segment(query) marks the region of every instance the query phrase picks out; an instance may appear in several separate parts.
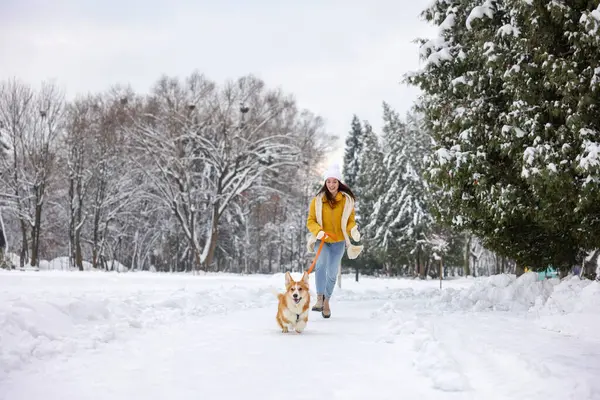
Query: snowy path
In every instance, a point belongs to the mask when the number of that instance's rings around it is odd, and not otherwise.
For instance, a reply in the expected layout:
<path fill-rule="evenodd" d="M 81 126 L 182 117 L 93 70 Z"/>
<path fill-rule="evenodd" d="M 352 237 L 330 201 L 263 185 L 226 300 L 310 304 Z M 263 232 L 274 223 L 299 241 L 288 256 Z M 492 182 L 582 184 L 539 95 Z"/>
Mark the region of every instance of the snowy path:
<path fill-rule="evenodd" d="M 281 334 L 275 323 L 276 302 L 266 289 L 282 277 L 275 276 L 267 279 L 227 278 L 210 283 L 200 279 L 184 290 L 173 280 L 146 286 L 148 291 L 140 290 L 140 282 L 136 281 L 135 289 L 128 291 L 122 282 L 113 281 L 112 301 L 105 304 L 114 311 L 102 313 L 105 320 L 86 319 L 78 322 L 75 329 L 53 330 L 29 329 L 37 340 L 28 352 L 21 354 L 22 366 L 7 371 L 0 383 L 0 400 L 138 399 L 409 399 L 600 399 L 600 338 L 550 330 L 536 318 L 520 312 L 447 310 L 439 309 L 440 294 L 427 282 L 401 281 L 394 282 L 368 281 L 358 284 L 347 283 L 332 305 L 334 315 L 327 321 L 318 313 L 311 312 L 308 328 L 303 334 Z M 84 289 L 73 286 L 70 294 L 83 302 L 90 302 L 109 291 L 104 284 L 96 294 L 90 282 Z M 19 289 L 7 286 L 3 304 L 23 307 L 24 297 L 15 297 Z M 62 285 L 60 290 L 43 296 L 55 298 L 45 307 L 31 300 L 26 309 L 46 311 L 60 303 L 55 297 L 66 288 Z M 470 291 L 457 282 L 453 299 L 473 297 Z M 126 313 L 119 304 L 125 301 L 138 306 L 143 313 Z M 72 317 L 81 317 L 81 309 L 70 304 L 63 311 Z M 40 353 L 40 349 L 53 348 L 71 351 Z M 83 341 L 86 333 L 104 340 Z M 600 291 L 590 286 L 591 295 L 596 296 Z M 32 297 L 36 289 L 29 287 L 27 297 Z M 67 330 L 75 335 L 63 336 Z M 246 280 L 247 288 L 239 286 Z"/>
<path fill-rule="evenodd" d="M 32 375 L 32 371 L 16 374 L 5 386 L 6 399 L 123 399 L 142 398 L 147 400 L 171 398 L 184 399 L 305 399 L 326 398 L 331 399 L 398 398 L 398 393 L 417 397 L 430 392 L 425 378 L 413 370 L 403 353 L 407 348 L 393 348 L 377 339 L 383 323 L 370 321 L 370 314 L 381 302 L 349 303 L 337 305 L 333 319 L 325 320 L 317 313 L 312 313 L 307 330 L 301 335 L 280 333 L 274 321 L 274 308 L 270 307 L 209 316 L 152 331 L 130 340 L 114 342 L 96 350 L 83 352 L 63 362 L 44 366 Z"/>

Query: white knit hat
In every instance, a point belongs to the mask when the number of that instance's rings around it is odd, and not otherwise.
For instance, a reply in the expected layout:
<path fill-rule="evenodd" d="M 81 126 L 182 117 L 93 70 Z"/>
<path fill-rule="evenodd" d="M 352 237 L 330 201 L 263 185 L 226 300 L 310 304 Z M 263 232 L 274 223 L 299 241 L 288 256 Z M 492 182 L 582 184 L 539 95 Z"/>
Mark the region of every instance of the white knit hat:
<path fill-rule="evenodd" d="M 328 168 L 324 175 L 324 179 L 326 180 L 329 178 L 334 178 L 341 182 L 342 182 L 342 176 L 339 164 L 335 163 L 332 163 Z"/>

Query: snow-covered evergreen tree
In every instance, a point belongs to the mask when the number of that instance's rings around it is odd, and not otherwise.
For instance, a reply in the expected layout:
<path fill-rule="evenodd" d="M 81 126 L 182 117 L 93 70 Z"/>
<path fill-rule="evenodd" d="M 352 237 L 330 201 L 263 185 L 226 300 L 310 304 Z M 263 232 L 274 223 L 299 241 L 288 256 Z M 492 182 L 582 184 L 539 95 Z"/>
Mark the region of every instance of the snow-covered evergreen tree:
<path fill-rule="evenodd" d="M 400 192 L 403 185 L 401 178 L 396 168 L 396 157 L 402 150 L 401 133 L 405 128 L 397 113 L 393 111 L 389 105 L 383 102 L 383 122 L 382 126 L 383 136 L 383 146 L 384 150 L 381 169 L 385 172 L 379 183 L 381 187 L 381 191 L 373 206 L 368 223 L 364 228 L 372 243 L 372 247 L 376 248 L 381 256 L 381 261 L 385 266 L 386 272 L 390 274 L 392 265 L 400 252 L 395 240 L 395 235 L 392 229 L 387 225 L 390 216 L 394 213 L 393 206 L 395 194 Z"/>
<path fill-rule="evenodd" d="M 427 257 L 424 250 L 424 242 L 427 232 L 431 227 L 431 219 L 427 207 L 427 188 L 422 178 L 422 164 L 427 138 L 423 136 L 423 131 L 419 129 L 414 119 L 408 124 L 402 121 L 397 113 L 385 102 L 383 108 L 383 127 L 386 150 L 383 162 L 385 180 L 381 182 L 382 194 L 373 206 L 372 217 L 367 227 L 367 231 L 374 231 L 373 239 L 382 253 L 389 268 L 391 263 L 395 263 L 399 260 L 408 266 L 414 263 L 419 266 L 422 275 L 424 272 L 424 261 Z"/>
<path fill-rule="evenodd" d="M 360 216 L 362 237 L 365 242 L 365 253 L 375 254 L 376 247 L 374 240 L 377 226 L 370 223 L 374 218 L 374 209 L 379 200 L 385 192 L 385 184 L 387 173 L 384 167 L 384 153 L 379 138 L 371 128 L 369 124 L 365 122 L 365 129 L 362 150 L 359 159 L 360 170 L 358 175 L 356 187 L 361 193 L 357 206 Z"/>
<path fill-rule="evenodd" d="M 349 132 L 345 142 L 345 147 L 343 167 L 343 178 L 345 183 L 354 191 L 356 184 L 360 168 L 359 164 L 359 160 L 362 144 L 363 128 L 357 115 L 354 115 L 351 124 L 351 129 Z M 358 191 L 354 194 L 359 195 Z"/>
<path fill-rule="evenodd" d="M 549 264 L 568 267 L 574 263 L 581 248 L 597 245 L 600 220 L 588 217 L 598 213 L 600 197 L 597 187 L 598 173 L 597 145 L 600 140 L 599 93 L 600 59 L 590 54 L 600 54 L 598 35 L 600 12 L 597 2 L 580 2 L 568 5 L 563 2 L 471 0 L 453 1 L 437 0 L 424 13 L 425 18 L 440 27 L 440 37 L 422 41 L 422 57 L 426 62 L 423 69 L 408 76 L 408 81 L 420 87 L 424 93 L 421 106 L 435 140 L 434 156 L 430 158 L 428 175 L 442 190 L 441 217 L 456 227 L 469 229 L 482 238 L 485 245 L 530 266 L 543 268 Z"/>
<path fill-rule="evenodd" d="M 384 185 L 386 174 L 383 168 L 383 153 L 379 139 L 369 122 L 365 120 L 363 123 L 363 129 L 361 141 L 361 150 L 356 161 L 359 168 L 356 178 L 355 186 L 351 189 L 356 193 L 360 193 L 356 203 L 356 219 L 361 231 L 361 240 L 365 245 L 365 250 L 359 259 L 350 260 L 345 257 L 343 261 L 344 265 L 353 267 L 359 270 L 372 269 L 376 268 L 378 263 L 376 255 L 378 253 L 377 248 L 373 239 L 375 235 L 375 229 L 369 225 L 373 215 L 373 208 L 379 198 L 384 192 Z"/>

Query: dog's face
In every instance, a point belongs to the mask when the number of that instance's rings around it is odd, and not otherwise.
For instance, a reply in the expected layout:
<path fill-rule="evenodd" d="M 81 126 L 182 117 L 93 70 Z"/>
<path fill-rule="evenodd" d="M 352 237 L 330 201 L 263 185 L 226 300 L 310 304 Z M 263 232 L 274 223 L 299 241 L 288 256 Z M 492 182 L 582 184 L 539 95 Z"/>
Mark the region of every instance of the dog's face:
<path fill-rule="evenodd" d="M 305 271 L 302 277 L 299 281 L 294 281 L 289 272 L 286 273 L 285 277 L 286 291 L 286 295 L 296 304 L 298 304 L 304 299 L 308 296 L 309 290 L 309 276 L 306 271 Z"/>

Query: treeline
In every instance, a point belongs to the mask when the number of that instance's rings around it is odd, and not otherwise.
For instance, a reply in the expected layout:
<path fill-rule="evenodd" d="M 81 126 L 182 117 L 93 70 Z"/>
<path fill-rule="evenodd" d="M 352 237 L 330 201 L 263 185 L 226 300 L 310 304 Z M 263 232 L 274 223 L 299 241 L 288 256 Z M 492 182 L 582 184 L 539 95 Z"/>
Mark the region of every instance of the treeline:
<path fill-rule="evenodd" d="M 199 270 L 245 272 L 272 272 L 287 268 L 298 269 L 306 263 L 305 240 L 305 209 L 315 181 L 319 179 L 317 168 L 335 138 L 325 132 L 322 119 L 309 111 L 299 109 L 291 95 L 267 87 L 260 79 L 248 76 L 219 85 L 196 72 L 183 79 L 162 76 L 146 96 L 116 85 L 105 92 L 80 96 L 68 102 L 58 86 L 46 83 L 37 89 L 15 79 L 0 82 L 0 208 L 8 251 L 19 256 L 21 266 L 39 266 L 40 261 L 68 255 L 72 268 L 111 269 L 114 260 L 134 270 L 183 271 Z"/>
<path fill-rule="evenodd" d="M 481 1 L 469 0 L 453 1 L 437 0 L 422 13 L 425 19 L 439 28 L 439 38 L 420 39 L 423 68 L 404 77 L 407 83 L 417 86 L 423 92 L 414 110 L 423 119 L 409 118 L 402 124 L 384 110 L 383 152 L 371 144 L 349 143 L 348 178 L 361 191 L 364 198 L 361 216 L 374 260 L 385 265 L 392 254 L 411 257 L 403 262 L 409 269 L 414 262 L 418 268 L 440 255 L 439 245 L 444 244 L 450 252 L 445 257 L 454 257 L 462 239 L 455 232 L 478 237 L 484 246 L 503 258 L 515 261 L 518 274 L 527 268 L 540 271 L 552 266 L 564 273 L 583 266 L 588 277 L 595 274 L 600 238 L 600 59 L 600 6 L 598 1 L 559 2 L 507 0 Z M 366 127 L 363 143 L 372 143 Z M 399 131 L 392 139 L 388 132 Z M 372 186 L 379 192 L 372 196 Z"/>
<path fill-rule="evenodd" d="M 344 266 L 366 274 L 439 277 L 440 271 L 444 276 L 461 275 L 485 275 L 514 271 L 514 262 L 491 252 L 482 246 L 480 240 L 472 234 L 445 226 L 436 219 L 435 211 L 439 200 L 438 190 L 425 179 L 426 167 L 426 158 L 432 154 L 434 142 L 421 114 L 413 111 L 402 117 L 384 101 L 382 109 L 381 133 L 374 132 L 371 123 L 354 115 L 346 141 L 344 161 L 344 179 L 358 197 L 357 206 L 357 218 L 365 246 L 363 254 L 355 260 L 344 259 Z"/>

